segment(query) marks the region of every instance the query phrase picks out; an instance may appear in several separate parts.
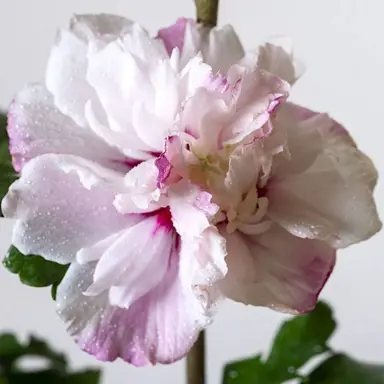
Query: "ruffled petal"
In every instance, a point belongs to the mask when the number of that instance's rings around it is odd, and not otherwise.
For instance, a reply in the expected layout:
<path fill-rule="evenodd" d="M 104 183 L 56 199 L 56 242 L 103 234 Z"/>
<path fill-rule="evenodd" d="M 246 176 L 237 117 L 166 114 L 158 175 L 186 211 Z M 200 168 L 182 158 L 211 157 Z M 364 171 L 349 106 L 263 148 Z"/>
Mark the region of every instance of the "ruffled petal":
<path fill-rule="evenodd" d="M 130 213 L 138 213 L 151 212 L 161 207 L 162 199 L 161 192 L 158 186 L 158 174 L 159 172 L 154 159 L 152 159 L 141 163 L 129 171 L 124 178 L 124 184 L 125 186 L 124 193 L 117 194 L 114 203 L 115 206 L 118 211 L 123 214 Z"/>
<path fill-rule="evenodd" d="M 137 47 L 129 48 L 120 41 L 110 43 L 103 48 L 89 54 L 89 64 L 87 72 L 87 80 L 94 88 L 108 117 L 105 128 L 101 129 L 94 123 L 90 123 L 91 127 L 108 142 L 124 149 L 139 150 L 158 153 L 162 151 L 167 132 L 172 126 L 179 103 L 176 74 L 170 64 L 168 57 L 160 51 L 155 50 L 149 58 L 144 57 L 142 62 L 133 50 Z M 146 40 L 151 40 L 145 31 L 141 31 L 140 36 L 144 35 Z M 153 45 L 161 44 L 153 40 Z M 134 31 L 140 28 L 135 26 Z"/>
<path fill-rule="evenodd" d="M 190 286 L 186 286 L 179 276 L 179 260 L 178 255 L 175 251 L 169 261 L 167 273 L 156 288 L 136 302 L 128 309 L 124 309 L 111 306 L 106 293 L 96 297 L 86 297 L 81 292 L 85 291 L 92 282 L 95 264 L 91 263 L 83 266 L 73 263 L 67 273 L 58 289 L 57 298 L 58 312 L 62 318 L 68 325 L 69 332 L 74 336 L 81 348 L 103 361 L 112 361 L 119 357 L 135 365 L 140 366 L 152 363 L 171 363 L 185 356 L 195 341 L 201 328 L 199 324 L 202 316 L 202 309 Z"/>
<path fill-rule="evenodd" d="M 91 40 L 107 41 L 114 39 L 127 31 L 131 28 L 132 22 L 124 18 L 117 16 L 102 14 L 100 15 L 85 15 L 75 16 L 71 19 L 69 27 L 60 31 L 56 39 L 56 43 L 51 52 L 46 73 L 46 84 L 48 89 L 54 96 L 54 102 L 62 113 L 71 117 L 79 126 L 86 126 L 87 122 L 84 113 L 84 109 L 85 105 L 88 100 L 95 100 L 96 96 L 91 86 L 87 83 L 86 79 L 88 44 Z"/>
<path fill-rule="evenodd" d="M 130 150 L 152 150 L 138 136 L 133 126 L 132 117 L 133 100 L 129 99 L 133 96 L 139 96 L 140 93 L 135 92 L 135 80 L 140 81 L 142 87 L 141 91 L 143 95 L 152 94 L 152 88 L 149 93 L 145 88 L 149 80 L 142 79 L 142 75 L 139 71 L 133 58 L 121 45 L 116 42 L 112 42 L 102 49 L 92 53 L 89 57 L 89 63 L 87 71 L 87 80 L 94 88 L 108 117 L 108 121 L 103 121 L 103 116 L 97 116 L 93 102 L 91 107 L 90 102 L 87 103 L 86 116 L 91 128 L 107 142 L 122 149 L 127 148 Z M 101 130 L 100 125 L 105 125 Z"/>
<path fill-rule="evenodd" d="M 306 126 L 315 131 L 313 135 L 305 133 L 295 135 L 295 145 L 291 152 L 291 162 L 293 166 L 293 172 L 289 172 L 290 160 L 283 162 L 284 166 L 277 168 L 273 178 L 269 183 L 267 193 L 270 203 L 268 215 L 294 235 L 305 238 L 316 238 L 325 241 L 335 248 L 341 248 L 368 239 L 380 230 L 381 226 L 373 196 L 373 192 L 377 179 L 377 173 L 370 159 L 358 150 L 347 131 L 336 122 L 328 117 L 316 115 L 307 119 L 312 123 Z M 293 110 L 291 117 L 295 115 L 299 117 L 296 127 L 298 133 L 305 128 L 302 117 L 307 115 L 307 111 L 295 106 L 290 106 Z M 303 159 L 312 158 L 308 148 L 313 148 L 317 155 L 307 169 L 301 169 L 301 173 L 297 173 L 297 164 Z M 315 139 L 317 133 L 317 143 L 310 141 Z"/>
<path fill-rule="evenodd" d="M 210 225 L 210 220 L 218 211 L 219 207 L 215 204 L 211 202 L 211 195 L 205 192 L 201 191 L 199 187 L 193 185 L 183 181 L 173 186 L 169 193 L 169 202 L 173 223 L 176 230 L 181 237 L 185 239 L 194 239 L 200 236 Z"/>
<path fill-rule="evenodd" d="M 122 177 L 117 173 L 102 167 L 92 162 L 70 155 L 42 155 L 32 160 L 25 165 L 20 179 L 11 185 L 8 193 L 2 202 L 2 210 L 5 217 L 16 219 L 12 242 L 23 254 L 38 254 L 49 260 L 65 264 L 74 260 L 77 251 L 93 244 L 124 228 L 128 227 L 137 221 L 137 217 L 133 215 L 120 215 L 113 206 L 114 195 L 122 186 Z"/>
<path fill-rule="evenodd" d="M 214 72 L 219 72 L 226 73 L 229 68 L 241 60 L 244 55 L 244 50 L 238 37 L 232 26 L 228 25 L 211 28 L 204 27 L 198 24 L 193 20 L 180 18 L 171 26 L 161 29 L 158 34 L 158 38 L 162 40 L 170 56 L 174 48 L 180 49 L 181 55 L 181 65 L 183 66 L 197 54 L 201 51 L 204 61 L 211 66 Z"/>
<path fill-rule="evenodd" d="M 323 242 L 315 240 L 301 239 L 293 236 L 279 226 L 275 224 L 270 230 L 261 235 L 253 237 L 245 236 L 237 232 L 228 235 L 225 230 L 221 231 L 227 242 L 228 255 L 226 259 L 228 266 L 228 273 L 221 285 L 224 294 L 234 300 L 253 305 L 270 307 L 277 310 L 293 313 L 300 313 L 311 311 L 316 304 L 317 298 L 333 269 L 335 262 L 335 250 Z"/>
<path fill-rule="evenodd" d="M 304 65 L 294 56 L 292 40 L 286 37 L 273 38 L 258 48 L 257 63 L 258 67 L 270 72 L 286 81 L 292 85 L 300 78 L 304 71 Z"/>
<path fill-rule="evenodd" d="M 290 89 L 289 84 L 277 77 L 261 69 L 248 69 L 244 67 L 233 66 L 228 74 L 228 78 L 234 89 L 232 92 L 236 95 L 235 112 L 221 135 L 222 142 L 225 144 L 233 144 L 238 143 L 250 134 L 261 130 L 277 107 L 288 95 Z M 260 136 L 264 136 L 263 132 Z"/>
<path fill-rule="evenodd" d="M 58 153 L 79 155 L 83 157 L 114 168 L 125 162 L 125 156 L 115 148 L 109 146 L 101 140 L 90 130 L 80 127 L 70 118 L 62 114 L 53 103 L 53 98 L 44 85 L 36 84 L 27 86 L 19 92 L 10 107 L 8 117 L 8 131 L 10 139 L 10 150 L 13 160 L 15 171 L 20 172 L 26 162 L 35 157 L 47 153 Z"/>

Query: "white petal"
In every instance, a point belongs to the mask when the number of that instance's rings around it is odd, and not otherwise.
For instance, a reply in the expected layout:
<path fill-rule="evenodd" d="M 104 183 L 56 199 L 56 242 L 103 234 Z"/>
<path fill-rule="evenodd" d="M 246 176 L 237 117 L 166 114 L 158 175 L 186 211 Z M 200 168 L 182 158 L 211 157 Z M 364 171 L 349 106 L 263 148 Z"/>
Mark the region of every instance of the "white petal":
<path fill-rule="evenodd" d="M 183 238 L 188 239 L 192 239 L 201 235 L 204 230 L 208 228 L 210 224 L 208 219 L 211 215 L 212 210 L 202 209 L 198 203 L 198 199 L 201 192 L 199 188 L 183 181 L 173 186 L 169 193 L 169 203 L 172 215 L 173 223 L 179 235 Z M 215 204 L 208 202 L 213 208 L 216 213 L 218 208 Z"/>
<path fill-rule="evenodd" d="M 293 50 L 293 44 L 290 38 L 284 37 L 277 37 L 267 42 L 259 48 L 257 65 L 261 68 L 266 70 L 272 73 L 293 85 L 304 72 L 304 66 L 295 56 Z"/>
<path fill-rule="evenodd" d="M 218 229 L 212 226 L 204 231 L 198 241 L 198 249 L 194 257 L 197 259 L 196 274 L 194 277 L 194 284 L 206 286 L 210 286 L 220 280 L 226 275 L 228 268 L 225 259 L 227 255 L 225 238 L 219 234 Z"/>
<path fill-rule="evenodd" d="M 159 171 L 155 164 L 155 160 L 151 159 L 141 163 L 129 171 L 124 178 L 124 185 L 125 183 L 124 193 L 117 194 L 114 203 L 115 207 L 119 212 L 124 214 L 129 213 L 140 213 L 153 211 L 161 206 L 160 203 L 161 192 L 157 186 L 158 182 L 158 177 Z"/>
<path fill-rule="evenodd" d="M 244 50 L 239 39 L 239 38 L 231 25 L 224 25 L 226 26 L 216 27 L 205 31 L 202 27 L 201 33 L 203 36 L 203 40 L 207 39 L 203 44 L 202 50 L 205 62 L 207 62 L 212 68 L 214 73 L 218 71 L 224 73 L 233 65 L 240 61 L 244 55 Z M 204 37 L 204 33 L 208 33 L 208 37 Z"/>
<path fill-rule="evenodd" d="M 81 15 L 75 15 L 70 21 L 69 30 L 73 32 L 78 38 L 85 42 L 87 42 L 95 38 L 102 39 L 106 41 L 114 40 L 127 33 L 131 33 L 134 23 L 124 17 L 110 14 L 83 14 Z"/>
<path fill-rule="evenodd" d="M 39 155 L 47 153 L 62 153 L 78 155 L 115 168 L 126 161 L 124 155 L 115 148 L 109 146 L 95 135 L 91 130 L 79 127 L 72 119 L 62 114 L 53 103 L 53 98 L 44 85 L 36 84 L 27 86 L 18 93 L 9 110 L 9 123 L 8 130 L 10 138 L 10 149 L 16 171 L 20 171 L 26 162 Z"/>
<path fill-rule="evenodd" d="M 164 122 L 169 124 L 164 126 L 161 114 L 156 115 L 160 100 L 169 100 L 171 114 L 175 113 L 176 104 L 171 92 L 163 91 L 172 89 L 172 83 L 167 85 L 166 76 L 160 80 L 147 65 L 140 64 L 134 56 L 123 47 L 122 43 L 112 42 L 102 49 L 91 54 L 87 75 L 87 79 L 96 91 L 108 116 L 108 126 L 102 130 L 97 129 L 106 140 L 124 148 L 136 150 L 162 152 L 166 135 L 165 130 L 171 127 L 173 119 Z M 164 87 L 159 89 L 154 86 L 160 81 L 164 81 Z M 163 66 L 157 62 L 154 71 Z M 150 76 L 156 76 L 156 81 Z M 158 82 L 155 84 L 151 81 Z"/>
<path fill-rule="evenodd" d="M 380 230 L 381 226 L 373 196 L 373 192 L 377 179 L 377 173 L 371 161 L 364 154 L 359 151 L 345 129 L 328 117 L 328 124 L 320 124 L 325 118 L 315 120 L 318 124 L 306 125 L 301 122 L 307 115 L 299 108 L 291 105 L 291 109 L 300 109 L 296 115 L 298 123 L 295 127 L 299 133 L 301 129 L 311 128 L 317 130 L 318 143 L 312 142 L 308 138 L 315 141 L 316 135 L 296 135 L 295 144 L 291 153 L 292 163 L 297 164 L 302 160 L 311 158 L 308 148 L 313 148 L 317 156 L 312 162 L 304 161 L 308 165 L 299 173 L 286 171 L 289 167 L 289 162 L 282 167 L 277 168 L 273 180 L 268 187 L 268 197 L 270 201 L 269 216 L 279 223 L 296 236 L 321 239 L 327 242 L 335 248 L 341 248 L 360 241 L 366 240 Z M 309 119 L 316 119 L 316 115 Z"/>
<path fill-rule="evenodd" d="M 25 254 L 38 254 L 49 260 L 64 263 L 72 262 L 78 250 L 93 244 L 129 226 L 138 220 L 134 216 L 126 215 L 120 215 L 112 205 L 115 193 L 122 184 L 122 178 L 119 174 L 80 158 L 68 155 L 44 155 L 31 160 L 24 168 L 20 179 L 15 182 L 2 202 L 2 210 L 5 217 L 16 219 L 13 235 L 13 244 Z"/>
<path fill-rule="evenodd" d="M 312 310 L 315 305 L 319 294 L 333 269 L 335 261 L 335 251 L 324 243 L 316 240 L 305 240 L 293 236 L 276 224 L 272 229 L 263 234 L 255 237 L 242 235 L 237 232 L 229 235 L 224 231 L 220 231 L 227 241 L 228 255 L 226 259 L 228 266 L 228 274 L 220 285 L 225 295 L 233 299 L 244 303 L 259 306 L 267 306 L 279 310 L 294 313 L 300 313 Z"/>
<path fill-rule="evenodd" d="M 88 44 L 91 40 L 96 39 L 103 41 L 113 39 L 130 29 L 131 22 L 121 17 L 110 15 L 81 15 L 72 18 L 68 29 L 62 29 L 58 34 L 55 45 L 52 49 L 49 60 L 46 75 L 46 83 L 49 90 L 54 96 L 55 103 L 62 113 L 71 117 L 75 122 L 81 126 L 86 126 L 86 120 L 84 114 L 84 106 L 88 100 L 95 100 L 96 95 L 86 80 L 87 58 Z"/>

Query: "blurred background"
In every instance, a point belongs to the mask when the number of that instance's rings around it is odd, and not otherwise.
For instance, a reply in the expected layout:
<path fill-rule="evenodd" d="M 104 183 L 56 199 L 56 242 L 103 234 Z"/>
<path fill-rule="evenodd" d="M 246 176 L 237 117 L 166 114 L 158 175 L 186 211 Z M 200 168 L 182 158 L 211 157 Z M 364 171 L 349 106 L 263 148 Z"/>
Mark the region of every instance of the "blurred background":
<path fill-rule="evenodd" d="M 328 112 L 348 128 L 361 148 L 373 159 L 380 173 L 384 173 L 384 120 L 383 116 L 384 62 L 383 24 L 384 2 L 371 0 L 221 0 L 220 24 L 230 23 L 234 25 L 246 48 L 251 49 L 271 35 L 290 35 L 294 40 L 297 53 L 307 66 L 306 74 L 293 89 L 291 99 L 316 110 Z M 64 26 L 73 13 L 94 13 L 105 12 L 119 14 L 138 21 L 153 33 L 160 27 L 170 24 L 179 16 L 194 17 L 194 5 L 192 0 L 15 0 L 0 0 L 0 108 L 7 108 L 15 92 L 26 83 L 43 79 L 47 58 L 58 26 Z M 336 269 L 322 295 L 334 308 L 340 327 L 332 340 L 333 346 L 357 358 L 384 362 L 384 231 L 369 241 L 340 252 Z M 35 289 L 22 286 L 15 276 L 0 267 L 0 330 L 15 330 L 22 338 L 32 332 L 49 340 L 54 347 L 67 353 L 74 368 L 89 366 L 101 366 L 104 371 L 104 383 L 184 383 L 184 362 L 171 365 L 137 369 L 121 362 L 99 365 L 90 357 L 80 351 L 66 333 L 63 325 L 57 317 L 48 289 Z M 222 366 L 226 361 L 266 351 L 277 327 L 285 317 L 266 309 L 250 308 L 230 302 L 225 302 L 208 332 L 208 384 L 220 383 Z M 10 243 L 11 223 L 0 218 L 0 255 L 4 254 Z M 381 179 L 375 192 L 380 212 L 384 219 L 384 185 Z"/>

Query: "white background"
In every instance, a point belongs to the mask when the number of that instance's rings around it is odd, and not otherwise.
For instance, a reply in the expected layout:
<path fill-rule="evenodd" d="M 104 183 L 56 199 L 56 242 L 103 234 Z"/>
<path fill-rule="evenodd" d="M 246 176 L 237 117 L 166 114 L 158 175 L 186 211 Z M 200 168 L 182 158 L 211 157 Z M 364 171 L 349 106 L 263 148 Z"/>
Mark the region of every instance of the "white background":
<path fill-rule="evenodd" d="M 233 23 L 246 47 L 251 48 L 270 35 L 287 34 L 294 38 L 298 53 L 307 65 L 308 71 L 293 91 L 292 99 L 318 110 L 328 111 L 349 128 L 361 148 L 371 156 L 380 172 L 384 171 L 383 141 L 384 137 L 383 105 L 384 75 L 384 25 L 383 20 L 384 2 L 377 0 L 222 0 L 220 23 Z M 26 82 L 42 79 L 48 54 L 58 25 L 64 25 L 72 13 L 85 13 L 108 12 L 121 14 L 140 22 L 153 32 L 159 27 L 169 24 L 179 16 L 194 16 L 193 0 L 0 0 L 0 106 L 7 107 L 15 92 Z M 334 348 L 348 352 L 358 357 L 373 360 L 384 361 L 384 254 L 384 235 L 380 234 L 369 241 L 341 252 L 336 270 L 323 293 L 323 297 L 330 301 L 342 326 L 332 340 Z M 208 384 L 219 384 L 223 363 L 228 360 L 265 351 L 277 326 L 285 317 L 267 310 L 250 308 L 228 302 L 223 305 L 214 323 L 208 330 Z M 55 346 L 69 354 L 74 367 L 96 364 L 93 359 L 79 351 L 65 332 L 63 326 L 54 313 L 54 305 L 47 290 L 23 287 L 15 278 L 0 267 L 0 330 L 11 329 L 24 337 L 32 331 L 50 340 Z M 150 383 L 184 383 L 184 362 L 172 365 L 137 369 L 121 362 L 103 365 L 105 384 Z M 8 222 L 0 221 L 0 254 L 4 253 L 9 244 L 11 228 Z M 383 183 L 380 182 L 376 192 L 380 212 L 384 214 Z"/>

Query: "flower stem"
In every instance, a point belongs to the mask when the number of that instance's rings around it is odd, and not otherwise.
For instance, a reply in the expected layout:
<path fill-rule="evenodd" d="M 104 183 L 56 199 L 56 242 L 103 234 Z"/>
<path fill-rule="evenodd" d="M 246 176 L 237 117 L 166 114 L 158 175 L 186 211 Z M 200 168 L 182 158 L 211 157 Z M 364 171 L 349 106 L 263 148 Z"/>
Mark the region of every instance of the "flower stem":
<path fill-rule="evenodd" d="M 216 26 L 218 17 L 219 0 L 195 0 L 197 11 L 197 21 L 207 27 L 212 27 Z"/>
<path fill-rule="evenodd" d="M 205 332 L 202 330 L 196 342 L 192 348 L 187 356 L 187 384 L 205 384 Z"/>

